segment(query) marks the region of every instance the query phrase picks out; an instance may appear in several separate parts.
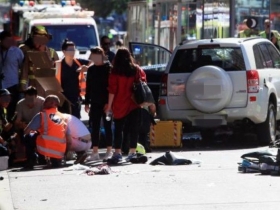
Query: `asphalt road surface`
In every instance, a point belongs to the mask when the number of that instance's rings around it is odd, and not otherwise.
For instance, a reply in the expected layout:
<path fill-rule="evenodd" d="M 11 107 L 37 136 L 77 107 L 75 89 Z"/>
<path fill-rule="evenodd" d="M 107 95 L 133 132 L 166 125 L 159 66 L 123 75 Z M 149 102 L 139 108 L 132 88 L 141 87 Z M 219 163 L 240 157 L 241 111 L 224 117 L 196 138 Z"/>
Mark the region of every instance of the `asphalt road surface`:
<path fill-rule="evenodd" d="M 172 149 L 175 153 L 192 160 L 199 160 L 200 164 L 177 166 L 152 166 L 148 163 L 163 154 L 167 149 L 156 150 L 148 154 L 149 160 L 147 164 L 124 164 L 112 167 L 113 173 L 106 175 L 99 175 L 89 176 L 85 174 L 78 175 L 82 171 L 65 171 L 65 169 L 57 169 L 43 170 L 39 168 L 33 171 L 19 172 L 15 170 L 0 172 L 0 176 L 4 176 L 4 180 L 0 181 L 0 198 L 1 210 L 9 210 L 13 209 L 24 210 L 52 209 L 67 210 L 112 209 L 160 209 L 183 209 L 204 210 L 221 209 L 248 210 L 279 209 L 280 202 L 279 191 L 279 177 L 268 175 L 261 175 L 257 173 L 239 173 L 237 169 L 240 156 L 247 152 L 267 149 L 266 147 L 258 148 L 221 148 L 210 147 L 208 148 L 198 148 L 190 150 L 186 148 L 180 149 Z"/>

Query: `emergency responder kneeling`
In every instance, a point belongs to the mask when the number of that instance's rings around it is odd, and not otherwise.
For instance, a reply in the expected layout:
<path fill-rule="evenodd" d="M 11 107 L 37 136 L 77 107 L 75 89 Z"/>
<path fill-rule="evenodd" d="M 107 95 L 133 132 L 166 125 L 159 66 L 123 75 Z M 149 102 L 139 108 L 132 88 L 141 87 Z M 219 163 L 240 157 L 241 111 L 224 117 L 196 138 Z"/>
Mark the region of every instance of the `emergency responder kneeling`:
<path fill-rule="evenodd" d="M 55 95 L 50 95 L 46 97 L 43 107 L 43 111 L 34 116 L 32 120 L 28 125 L 24 131 L 25 135 L 38 135 L 36 139 L 36 144 L 37 152 L 42 155 L 50 159 L 51 167 L 57 167 L 61 166 L 61 162 L 64 157 L 66 149 L 66 133 L 65 135 L 66 124 L 65 119 L 62 113 L 58 112 L 57 108 L 59 107 L 60 102 L 59 98 Z M 33 169 L 36 160 L 28 160 L 29 164 L 25 167 L 28 169 Z"/>

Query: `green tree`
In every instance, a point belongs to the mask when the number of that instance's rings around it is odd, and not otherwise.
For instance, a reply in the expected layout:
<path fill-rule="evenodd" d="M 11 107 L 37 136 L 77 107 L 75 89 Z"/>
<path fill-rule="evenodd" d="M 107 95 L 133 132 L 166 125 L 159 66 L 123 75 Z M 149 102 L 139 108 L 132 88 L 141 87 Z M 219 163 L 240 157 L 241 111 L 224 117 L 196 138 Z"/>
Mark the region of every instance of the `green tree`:
<path fill-rule="evenodd" d="M 127 3 L 131 0 L 82 0 L 80 1 L 83 8 L 87 8 L 88 10 L 92 10 L 94 11 L 96 16 L 105 17 L 106 17 L 114 10 L 119 14 L 121 14 L 126 11 L 127 7 Z"/>

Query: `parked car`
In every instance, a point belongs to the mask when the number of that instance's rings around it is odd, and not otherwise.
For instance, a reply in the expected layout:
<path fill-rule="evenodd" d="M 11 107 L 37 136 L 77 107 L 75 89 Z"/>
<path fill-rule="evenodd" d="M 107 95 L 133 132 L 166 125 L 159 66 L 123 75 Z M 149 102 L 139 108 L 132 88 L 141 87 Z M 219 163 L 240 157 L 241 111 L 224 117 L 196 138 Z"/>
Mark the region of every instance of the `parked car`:
<path fill-rule="evenodd" d="M 162 77 L 159 98 L 159 108 L 162 120 L 179 120 L 190 124 L 191 126 L 201 128 L 216 128 L 221 126 L 232 127 L 238 124 L 241 128 L 248 127 L 252 127 L 257 134 L 259 141 L 266 144 L 275 140 L 276 136 L 277 121 L 280 120 L 280 53 L 269 40 L 261 38 L 225 38 L 221 39 L 217 39 L 193 40 L 185 43 L 175 49 L 169 61 L 165 71 Z"/>
<path fill-rule="evenodd" d="M 156 46 L 138 43 L 132 43 L 132 52 L 136 52 L 143 61 L 154 57 L 153 65 L 145 65 L 151 68 L 157 67 L 150 72 L 160 69 L 161 81 L 156 83 L 161 85 L 158 101 L 160 116 L 162 120 L 180 120 L 189 124 L 193 127 L 202 128 L 217 128 L 223 126 L 230 128 L 239 128 L 243 131 L 252 131 L 257 133 L 260 142 L 266 144 L 275 140 L 276 136 L 277 123 L 280 117 L 279 107 L 280 79 L 280 56 L 279 52 L 271 42 L 262 38 L 247 38 L 243 39 L 235 38 L 227 38 L 223 39 L 216 39 L 194 40 L 187 42 L 176 48 L 168 62 L 169 51 L 163 48 Z M 141 50 L 148 47 L 151 54 L 142 52 Z M 149 62 L 142 62 L 142 64 L 149 64 Z M 164 66 L 168 61 L 166 70 Z M 234 129 L 234 133 L 240 131 Z M 157 81 L 160 76 L 156 76 Z"/>

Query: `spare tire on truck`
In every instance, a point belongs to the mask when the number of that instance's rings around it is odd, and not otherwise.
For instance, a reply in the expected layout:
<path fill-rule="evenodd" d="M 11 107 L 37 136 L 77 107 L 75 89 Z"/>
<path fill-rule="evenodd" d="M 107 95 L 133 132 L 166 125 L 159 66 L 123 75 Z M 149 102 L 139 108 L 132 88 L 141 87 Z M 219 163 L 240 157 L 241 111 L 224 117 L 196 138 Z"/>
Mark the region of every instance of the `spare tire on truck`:
<path fill-rule="evenodd" d="M 204 113 L 213 113 L 218 112 L 228 105 L 230 103 L 233 93 L 233 85 L 230 76 L 222 68 L 214 66 L 204 66 L 197 69 L 191 74 L 187 80 L 186 85 L 186 96 L 193 107 L 198 110 Z"/>

